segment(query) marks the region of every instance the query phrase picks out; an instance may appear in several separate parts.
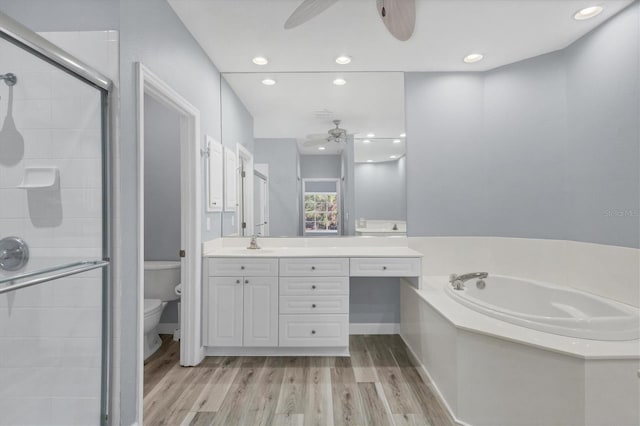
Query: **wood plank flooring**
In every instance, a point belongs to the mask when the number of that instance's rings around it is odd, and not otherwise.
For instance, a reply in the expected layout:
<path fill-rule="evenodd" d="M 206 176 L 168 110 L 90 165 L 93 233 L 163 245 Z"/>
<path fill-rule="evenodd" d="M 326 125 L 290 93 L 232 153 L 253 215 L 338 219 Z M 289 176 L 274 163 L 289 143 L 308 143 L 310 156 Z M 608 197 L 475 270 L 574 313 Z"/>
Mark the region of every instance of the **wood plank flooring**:
<path fill-rule="evenodd" d="M 423 381 L 411 359 L 401 338 L 396 335 L 350 336 L 351 357 L 207 357 L 200 366 L 184 368 L 179 366 L 179 344 L 169 339 L 164 340 L 162 348 L 144 364 L 144 425 L 293 426 L 367 426 L 371 425 L 390 426 L 419 425 L 442 426 L 455 425 L 430 386 Z"/>

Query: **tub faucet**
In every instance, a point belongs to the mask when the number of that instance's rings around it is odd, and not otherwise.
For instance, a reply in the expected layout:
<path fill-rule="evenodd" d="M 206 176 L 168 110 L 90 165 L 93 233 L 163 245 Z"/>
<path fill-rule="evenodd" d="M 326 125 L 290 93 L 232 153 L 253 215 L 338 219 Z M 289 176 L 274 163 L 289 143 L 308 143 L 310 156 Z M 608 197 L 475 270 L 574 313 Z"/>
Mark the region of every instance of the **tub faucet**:
<path fill-rule="evenodd" d="M 255 250 L 260 248 L 257 242 L 257 235 L 255 234 L 251 236 L 250 245 L 246 248 L 248 249 Z"/>
<path fill-rule="evenodd" d="M 449 281 L 455 290 L 464 290 L 464 283 L 467 281 L 475 278 L 480 279 L 485 279 L 489 276 L 487 272 L 475 272 L 471 273 L 467 273 L 459 275 L 455 274 L 450 274 Z"/>

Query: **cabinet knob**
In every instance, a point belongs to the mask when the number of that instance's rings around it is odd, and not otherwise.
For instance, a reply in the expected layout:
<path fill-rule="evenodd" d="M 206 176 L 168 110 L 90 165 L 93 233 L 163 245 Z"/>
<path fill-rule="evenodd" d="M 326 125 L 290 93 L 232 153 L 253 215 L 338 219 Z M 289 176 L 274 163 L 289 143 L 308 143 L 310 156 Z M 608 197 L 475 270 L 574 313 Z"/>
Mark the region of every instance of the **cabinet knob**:
<path fill-rule="evenodd" d="M 236 284 L 239 284 L 240 282 L 239 278 L 237 281 L 236 279 Z"/>
<path fill-rule="evenodd" d="M 316 285 L 312 285 L 311 288 L 315 290 L 316 289 Z"/>
<path fill-rule="evenodd" d="M 316 334 L 316 332 L 317 331 L 313 330 L 312 329 L 311 334 Z"/>
<path fill-rule="evenodd" d="M 385 266 L 383 266 L 383 270 L 387 270 L 387 267 Z"/>
<path fill-rule="evenodd" d="M 245 284 L 248 284 L 249 282 L 249 280 L 245 280 Z"/>
<path fill-rule="evenodd" d="M 243 266 L 241 266 L 240 269 L 243 270 L 246 268 Z"/>
<path fill-rule="evenodd" d="M 312 304 L 312 308 L 316 308 L 316 304 Z"/>
<path fill-rule="evenodd" d="M 315 270 L 316 269 L 314 265 L 313 267 L 312 265 L 311 270 Z"/>

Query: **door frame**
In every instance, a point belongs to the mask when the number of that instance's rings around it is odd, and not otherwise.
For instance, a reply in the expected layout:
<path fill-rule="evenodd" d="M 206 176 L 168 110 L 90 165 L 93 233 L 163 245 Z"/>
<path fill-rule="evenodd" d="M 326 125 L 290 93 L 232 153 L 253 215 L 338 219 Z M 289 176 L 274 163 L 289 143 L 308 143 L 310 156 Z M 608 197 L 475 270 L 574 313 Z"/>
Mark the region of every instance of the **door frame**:
<path fill-rule="evenodd" d="M 205 356 L 201 338 L 201 266 L 202 262 L 201 235 L 201 214 L 202 210 L 200 118 L 200 111 L 184 98 L 139 61 L 136 65 L 137 95 L 137 172 L 137 207 L 138 211 L 137 224 L 138 235 L 137 278 L 138 293 L 137 316 L 138 320 L 137 395 L 137 416 L 138 424 L 143 424 L 143 378 L 144 362 L 143 355 L 144 321 L 144 96 L 149 95 L 163 105 L 180 115 L 181 232 L 181 246 L 187 255 L 181 259 L 181 280 L 182 286 L 181 305 L 181 319 L 180 365 L 193 366 L 199 364 Z"/>
<path fill-rule="evenodd" d="M 254 164 L 253 155 L 242 144 L 236 144 L 237 162 L 236 166 L 237 172 L 237 207 L 236 211 L 237 219 L 237 236 L 251 236 L 254 234 L 253 205 L 253 186 Z M 241 165 L 243 160 L 248 164 L 249 171 L 245 171 L 245 178 L 241 177 L 242 169 Z M 243 218 L 245 218 L 246 227 L 244 233 L 242 227 Z"/>

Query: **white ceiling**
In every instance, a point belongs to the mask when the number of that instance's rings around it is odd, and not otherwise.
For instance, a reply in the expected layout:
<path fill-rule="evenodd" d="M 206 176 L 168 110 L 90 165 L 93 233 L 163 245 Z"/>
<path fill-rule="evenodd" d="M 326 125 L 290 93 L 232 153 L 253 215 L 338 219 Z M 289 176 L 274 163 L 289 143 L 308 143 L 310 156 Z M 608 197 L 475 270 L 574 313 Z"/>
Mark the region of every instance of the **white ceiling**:
<path fill-rule="evenodd" d="M 255 138 L 296 138 L 302 154 L 337 154 L 343 146 L 333 143 L 327 144 L 325 151 L 302 146 L 308 134 L 326 134 L 334 118 L 343 120 L 342 127 L 358 137 L 372 131 L 379 138 L 397 138 L 404 130 L 404 84 L 402 71 L 483 71 L 531 57 L 564 48 L 630 4 L 634 0 L 417 0 L 416 28 L 413 37 L 408 42 L 401 42 L 389 35 L 376 12 L 376 0 L 342 0 L 312 20 L 292 30 L 283 30 L 284 21 L 303 0 L 167 0 L 214 63 L 224 74 L 231 86 L 253 115 Z M 359 161 L 383 161 L 391 155 L 404 155 L 404 141 L 401 147 L 379 141 L 365 147 L 355 144 Z M 603 13 L 591 20 L 577 21 L 572 18 L 577 10 L 595 4 L 604 6 Z M 466 65 L 461 59 L 472 51 L 485 54 L 484 61 Z M 270 62 L 265 66 L 257 66 L 250 60 L 256 56 L 266 56 Z M 337 65 L 334 59 L 340 55 L 352 56 L 350 65 Z M 331 82 L 337 77 L 344 77 L 348 84 L 337 88 Z M 276 86 L 265 86 L 260 83 L 266 77 L 277 79 Z M 315 113 L 324 109 L 331 112 L 320 116 Z M 402 148 L 402 154 L 394 151 Z"/>
<path fill-rule="evenodd" d="M 394 139 L 356 139 L 354 142 L 354 162 L 359 163 L 371 162 L 375 163 L 379 162 L 396 161 L 405 155 L 405 142 L 404 138 L 398 138 Z M 399 142 L 395 143 L 394 140 Z"/>
<path fill-rule="evenodd" d="M 632 0 L 417 0 L 416 28 L 413 37 L 408 42 L 400 42 L 389 35 L 377 14 L 375 0 L 342 0 L 312 20 L 292 30 L 283 30 L 284 21 L 303 0 L 169 0 L 170 4 L 219 69 L 224 72 L 286 71 L 472 71 L 485 70 L 563 48 L 579 38 L 634 1 Z M 571 17 L 578 9 L 598 3 L 605 7 L 602 14 L 591 20 L 577 21 Z M 486 59 L 476 64 L 464 64 L 461 59 L 470 52 L 482 52 Z M 338 66 L 333 59 L 344 54 L 354 57 L 350 65 Z M 259 54 L 270 59 L 268 66 L 259 67 L 250 60 Z"/>
<path fill-rule="evenodd" d="M 339 75 L 335 73 L 287 73 L 271 74 L 237 73 L 225 74 L 224 77 L 254 118 L 254 138 L 294 138 L 298 140 L 301 154 L 337 154 L 343 146 L 332 142 L 325 145 L 326 149 L 320 152 L 317 147 L 304 147 L 302 143 L 312 134 L 327 135 L 327 131 L 334 126 L 331 120 L 338 119 L 343 120 L 340 126 L 356 137 L 363 137 L 370 133 L 374 133 L 376 138 L 398 138 L 404 131 L 404 73 L 365 72 L 342 75 L 348 83 L 343 86 L 335 86 L 332 82 Z M 273 86 L 265 86 L 260 82 L 267 77 L 272 77 L 277 83 Z"/>

